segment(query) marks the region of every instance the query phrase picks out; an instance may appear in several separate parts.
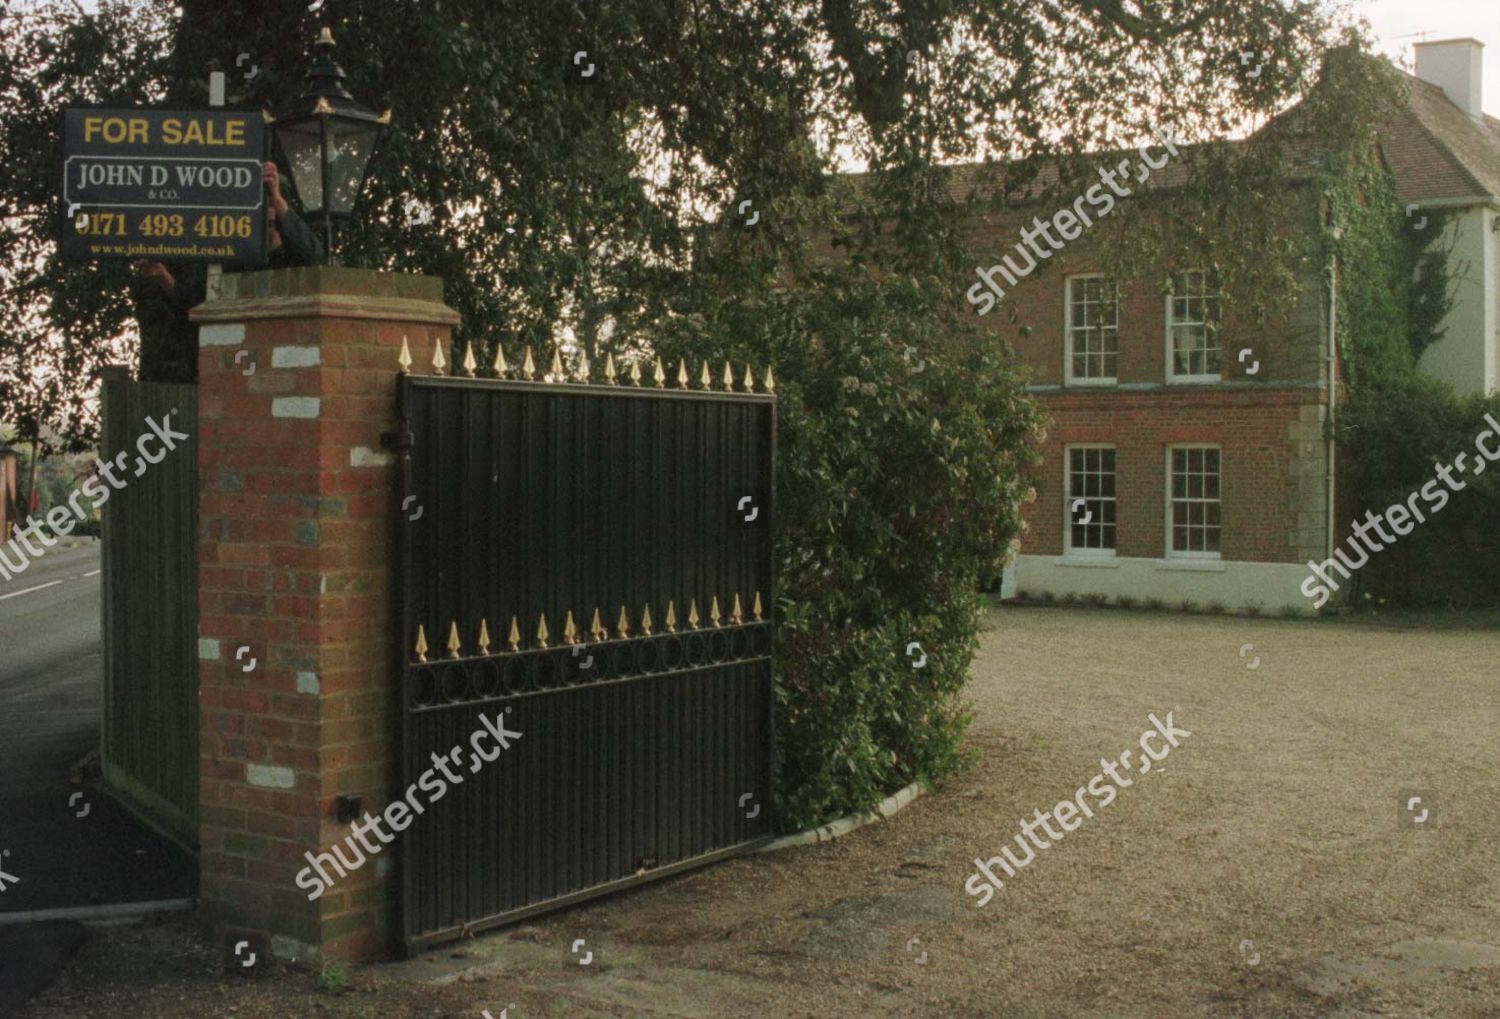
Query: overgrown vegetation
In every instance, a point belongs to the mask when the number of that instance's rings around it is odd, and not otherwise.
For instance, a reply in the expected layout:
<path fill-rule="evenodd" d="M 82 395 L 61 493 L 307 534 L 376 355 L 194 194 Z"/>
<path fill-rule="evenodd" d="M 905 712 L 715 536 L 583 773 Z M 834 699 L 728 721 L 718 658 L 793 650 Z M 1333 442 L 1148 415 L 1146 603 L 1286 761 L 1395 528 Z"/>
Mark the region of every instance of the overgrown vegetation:
<path fill-rule="evenodd" d="M 1474 458 L 1474 436 L 1487 428 L 1486 412 L 1500 420 L 1500 398 L 1458 397 L 1449 386 L 1419 370 L 1421 354 L 1442 337 L 1442 322 L 1452 305 L 1453 288 L 1448 215 L 1430 209 L 1409 217 L 1396 195 L 1393 179 L 1370 149 L 1327 189 L 1330 220 L 1342 229 L 1342 236 L 1331 240 L 1341 265 L 1338 326 L 1348 399 L 1339 412 L 1340 525 L 1404 501 L 1434 477 L 1434 464 L 1449 463 L 1461 451 Z M 1500 599 L 1500 547 L 1492 540 L 1500 521 L 1500 471 L 1466 478 L 1466 490 L 1455 493 L 1447 506 L 1371 559 L 1347 588 L 1352 605 L 1493 604 Z"/>

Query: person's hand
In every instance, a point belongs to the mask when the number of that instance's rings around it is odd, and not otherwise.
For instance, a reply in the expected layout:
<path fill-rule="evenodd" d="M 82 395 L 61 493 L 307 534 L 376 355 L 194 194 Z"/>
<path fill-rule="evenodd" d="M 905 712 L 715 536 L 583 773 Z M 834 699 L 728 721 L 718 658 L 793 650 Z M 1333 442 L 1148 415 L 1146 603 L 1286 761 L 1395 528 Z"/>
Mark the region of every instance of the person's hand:
<path fill-rule="evenodd" d="M 288 204 L 281 193 L 279 183 L 279 172 L 275 163 L 267 160 L 263 165 L 263 181 L 269 192 L 269 206 L 278 220 L 284 216 L 288 209 Z"/>
<path fill-rule="evenodd" d="M 175 288 L 175 279 L 165 265 L 159 261 L 146 259 L 140 259 L 132 262 L 132 267 L 139 273 L 155 281 L 165 291 L 169 293 Z"/>

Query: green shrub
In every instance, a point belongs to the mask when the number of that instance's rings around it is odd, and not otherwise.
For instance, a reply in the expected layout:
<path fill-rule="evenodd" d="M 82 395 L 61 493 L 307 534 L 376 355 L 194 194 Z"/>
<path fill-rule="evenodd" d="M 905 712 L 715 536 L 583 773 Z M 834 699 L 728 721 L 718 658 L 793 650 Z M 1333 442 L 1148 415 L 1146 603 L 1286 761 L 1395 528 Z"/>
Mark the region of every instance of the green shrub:
<path fill-rule="evenodd" d="M 900 277 L 872 282 L 864 271 L 837 265 L 811 271 L 815 278 L 758 300 L 727 301 L 657 342 L 669 364 L 679 357 L 764 364 L 770 351 L 779 392 L 777 500 L 778 616 L 781 626 L 776 684 L 777 794 L 781 822 L 795 830 L 870 806 L 917 778 L 932 781 L 955 768 L 967 719 L 960 696 L 977 643 L 981 579 L 998 574 L 1016 533 L 1039 419 L 1003 348 L 974 336 L 973 325 L 955 317 L 951 292 Z M 905 650 L 914 640 L 928 657 L 920 669 Z"/>
<path fill-rule="evenodd" d="M 1340 474 L 1344 484 L 1339 517 L 1346 534 L 1349 520 L 1364 520 L 1367 509 L 1379 516 L 1391 505 L 1402 503 L 1436 477 L 1435 464 L 1451 464 L 1459 452 L 1466 453 L 1470 466 L 1476 456 L 1475 437 L 1488 428 L 1486 413 L 1500 421 L 1500 396 L 1457 398 L 1449 387 L 1420 375 L 1384 381 L 1351 396 L 1341 421 Z M 1412 522 L 1412 531 L 1381 550 L 1347 583 L 1345 592 L 1355 604 L 1365 605 L 1470 607 L 1500 604 L 1500 506 L 1500 468 L 1476 475 L 1471 466 L 1464 472 L 1453 472 L 1465 489 L 1453 492 L 1443 509 L 1426 513 L 1426 522 Z"/>

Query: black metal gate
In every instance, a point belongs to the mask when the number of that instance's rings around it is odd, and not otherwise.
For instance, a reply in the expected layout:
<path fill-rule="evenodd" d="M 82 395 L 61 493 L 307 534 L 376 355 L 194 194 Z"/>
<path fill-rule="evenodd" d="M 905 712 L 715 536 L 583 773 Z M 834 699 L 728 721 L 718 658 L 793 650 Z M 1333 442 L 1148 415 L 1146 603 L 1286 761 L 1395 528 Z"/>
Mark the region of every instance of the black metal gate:
<path fill-rule="evenodd" d="M 403 549 L 402 788 L 408 790 L 455 748 L 463 748 L 455 782 L 403 833 L 402 926 L 408 951 L 745 851 L 772 832 L 771 775 L 772 538 L 775 398 L 746 373 L 736 388 L 727 367 L 717 389 L 679 387 L 616 385 L 605 385 L 403 375 L 400 384 L 404 423 Z M 503 713 L 503 729 L 519 733 L 489 764 L 469 752 L 473 735 Z"/>

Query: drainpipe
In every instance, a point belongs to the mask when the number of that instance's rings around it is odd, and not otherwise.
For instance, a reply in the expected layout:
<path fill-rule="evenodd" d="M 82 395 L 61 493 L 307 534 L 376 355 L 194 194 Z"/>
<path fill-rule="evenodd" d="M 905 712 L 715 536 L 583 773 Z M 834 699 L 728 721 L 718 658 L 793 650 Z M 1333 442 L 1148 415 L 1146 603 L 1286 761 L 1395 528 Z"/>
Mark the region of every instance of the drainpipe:
<path fill-rule="evenodd" d="M 1335 523 L 1335 469 L 1336 445 L 1337 321 L 1338 255 L 1336 250 L 1331 254 L 1330 275 L 1327 364 L 1327 418 L 1325 448 L 1327 464 L 1327 494 L 1326 559 L 1333 559 L 1336 538 Z M 1334 227 L 1332 233 L 1335 241 L 1341 240 L 1343 230 L 1339 227 Z"/>

